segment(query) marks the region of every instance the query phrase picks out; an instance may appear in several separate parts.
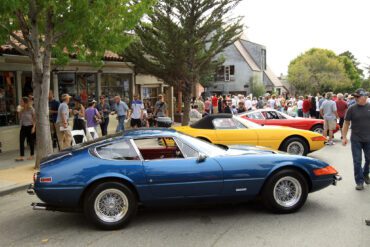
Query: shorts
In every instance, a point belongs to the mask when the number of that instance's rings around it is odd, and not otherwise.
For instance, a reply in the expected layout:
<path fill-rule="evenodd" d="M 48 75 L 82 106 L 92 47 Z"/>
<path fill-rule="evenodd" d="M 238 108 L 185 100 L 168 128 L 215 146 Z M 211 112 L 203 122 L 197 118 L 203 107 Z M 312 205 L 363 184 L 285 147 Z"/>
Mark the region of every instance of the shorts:
<path fill-rule="evenodd" d="M 328 120 L 324 119 L 324 128 L 325 130 L 329 130 L 332 131 L 336 129 L 336 120 Z"/>
<path fill-rule="evenodd" d="M 141 119 L 135 119 L 131 118 L 131 122 L 129 123 L 131 123 L 131 127 L 133 127 L 137 126 L 138 128 L 142 127 L 142 124 Z"/>

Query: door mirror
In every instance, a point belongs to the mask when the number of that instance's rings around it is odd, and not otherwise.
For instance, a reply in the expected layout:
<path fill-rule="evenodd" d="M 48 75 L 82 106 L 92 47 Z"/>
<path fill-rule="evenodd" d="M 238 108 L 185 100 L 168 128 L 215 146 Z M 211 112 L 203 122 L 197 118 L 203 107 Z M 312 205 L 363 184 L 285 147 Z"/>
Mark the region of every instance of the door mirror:
<path fill-rule="evenodd" d="M 204 153 L 199 153 L 198 155 L 197 162 L 200 163 L 205 161 L 207 157 Z"/>

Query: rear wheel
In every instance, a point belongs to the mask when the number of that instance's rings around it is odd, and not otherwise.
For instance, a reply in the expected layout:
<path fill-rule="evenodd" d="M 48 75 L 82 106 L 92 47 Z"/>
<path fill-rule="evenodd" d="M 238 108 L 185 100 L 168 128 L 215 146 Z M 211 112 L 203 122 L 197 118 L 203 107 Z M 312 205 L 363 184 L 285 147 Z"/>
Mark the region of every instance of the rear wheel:
<path fill-rule="evenodd" d="M 311 129 L 311 131 L 321 134 L 323 134 L 324 130 L 323 125 L 321 124 L 316 124 L 318 125 L 314 125 Z"/>
<path fill-rule="evenodd" d="M 308 154 L 309 150 L 309 148 L 306 142 L 300 137 L 291 137 L 287 139 L 286 139 L 282 145 L 281 148 L 281 150 L 290 154 L 297 155 L 301 155 L 305 156 Z"/>
<path fill-rule="evenodd" d="M 86 195 L 84 202 L 84 212 L 87 218 L 98 227 L 107 230 L 111 230 L 121 228 L 128 223 L 135 213 L 137 208 L 137 201 L 135 196 L 131 190 L 126 186 L 117 182 L 104 182 L 106 183 L 99 184 L 90 190 Z"/>
<path fill-rule="evenodd" d="M 272 211 L 276 213 L 291 213 L 296 211 L 300 209 L 304 204 L 307 198 L 308 194 L 308 186 L 307 182 L 305 178 L 300 172 L 295 170 L 288 169 L 286 170 L 282 170 L 278 172 L 268 179 L 263 189 L 262 194 L 262 199 L 266 207 Z"/>

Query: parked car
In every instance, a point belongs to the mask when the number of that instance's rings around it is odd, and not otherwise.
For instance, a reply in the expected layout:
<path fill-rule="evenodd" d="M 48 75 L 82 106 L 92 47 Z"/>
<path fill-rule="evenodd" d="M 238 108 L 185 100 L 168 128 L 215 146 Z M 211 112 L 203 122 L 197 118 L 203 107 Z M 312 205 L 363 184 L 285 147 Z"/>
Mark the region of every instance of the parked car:
<path fill-rule="evenodd" d="M 290 154 L 305 155 L 309 153 L 320 149 L 324 147 L 326 139 L 321 134 L 308 131 L 285 127 L 275 126 L 262 126 L 240 117 L 229 114 L 213 114 L 205 117 L 190 126 L 182 126 L 174 127 L 174 129 L 192 136 L 198 138 L 211 142 L 218 145 L 234 145 L 236 144 L 262 146 L 290 153 Z"/>
<path fill-rule="evenodd" d="M 147 205 L 156 204 L 168 205 L 169 202 L 184 203 L 194 202 L 200 199 L 207 202 L 218 200 L 229 202 L 236 200 L 246 200 L 261 196 L 264 205 L 276 213 L 288 213 L 295 212 L 303 206 L 309 193 L 319 190 L 337 182 L 340 178 L 335 168 L 324 162 L 315 159 L 299 156 L 280 154 L 274 151 L 245 146 L 230 147 L 226 150 L 201 140 L 167 129 L 138 129 L 125 132 L 123 136 L 107 137 L 91 143 L 82 144 L 48 157 L 42 160 L 39 172 L 34 175 L 34 183 L 28 190 L 28 194 L 36 194 L 44 203 L 32 203 L 34 209 L 65 211 L 83 211 L 87 218 L 99 227 L 105 229 L 114 229 L 121 228 L 131 220 L 135 213 L 139 204 Z"/>
<path fill-rule="evenodd" d="M 239 116 L 255 123 L 262 125 L 266 125 L 285 126 L 304 130 L 308 130 L 322 134 L 324 129 L 324 120 L 320 119 L 293 117 L 281 112 L 277 111 L 273 109 L 259 109 L 240 114 Z M 334 133 L 337 132 L 340 128 L 338 124 Z"/>

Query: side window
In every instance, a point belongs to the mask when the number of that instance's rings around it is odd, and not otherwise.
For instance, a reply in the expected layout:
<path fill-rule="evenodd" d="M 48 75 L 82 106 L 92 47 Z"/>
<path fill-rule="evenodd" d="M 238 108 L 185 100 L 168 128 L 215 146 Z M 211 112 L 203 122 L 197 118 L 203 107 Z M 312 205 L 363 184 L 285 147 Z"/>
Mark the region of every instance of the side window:
<path fill-rule="evenodd" d="M 217 118 L 219 119 L 215 119 L 212 121 L 215 128 L 216 129 L 237 129 L 237 125 L 236 124 L 233 120 L 232 118 Z"/>
<path fill-rule="evenodd" d="M 121 141 L 119 142 L 113 143 L 103 146 L 98 147 L 97 146 L 96 151 L 99 156 L 104 159 L 123 160 L 135 160 L 139 159 L 138 155 L 133 147 L 129 141 Z"/>
<path fill-rule="evenodd" d="M 252 113 L 248 114 L 248 117 L 252 119 L 261 120 L 265 119 L 263 118 L 265 117 L 261 114 L 263 113 L 257 112 Z"/>
<path fill-rule="evenodd" d="M 193 149 L 193 148 L 181 141 L 177 139 L 176 140 L 176 141 L 180 149 L 184 155 L 185 157 L 190 158 L 194 158 L 198 157 L 199 152 Z"/>
<path fill-rule="evenodd" d="M 279 119 L 279 117 L 276 112 L 272 111 L 265 112 L 266 114 L 266 119 Z"/>
<path fill-rule="evenodd" d="M 134 140 L 134 141 L 142 156 L 144 160 L 168 159 L 184 158 L 183 154 L 177 145 L 174 139 L 170 137 L 162 137 L 160 138 L 152 138 L 138 139 Z"/>
<path fill-rule="evenodd" d="M 286 119 L 286 117 L 282 115 L 282 114 L 278 112 L 277 114 L 279 119 Z"/>

